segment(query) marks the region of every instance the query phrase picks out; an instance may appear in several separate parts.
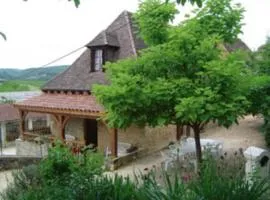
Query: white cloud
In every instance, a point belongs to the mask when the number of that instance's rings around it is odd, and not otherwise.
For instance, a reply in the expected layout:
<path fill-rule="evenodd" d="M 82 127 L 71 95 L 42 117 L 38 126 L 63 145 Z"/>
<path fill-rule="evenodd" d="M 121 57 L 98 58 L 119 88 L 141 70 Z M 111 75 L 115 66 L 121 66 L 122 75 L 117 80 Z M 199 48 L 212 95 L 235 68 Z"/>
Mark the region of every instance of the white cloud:
<path fill-rule="evenodd" d="M 108 25 L 124 10 L 136 11 L 137 7 L 137 0 L 81 0 L 81 6 L 77 9 L 72 3 L 65 0 L 28 0 L 28 3 L 21 0 L 0 0 L 0 30 L 6 34 L 8 39 L 7 41 L 0 39 L 0 68 L 9 67 L 25 68 L 30 67 L 39 67 L 89 42 L 94 36 Z M 234 1 L 243 3 L 247 11 L 245 17 L 245 21 L 246 25 L 243 29 L 244 33 L 242 37 L 245 42 L 252 48 L 256 48 L 264 42 L 267 34 L 270 33 L 270 23 L 266 22 L 270 16 L 269 12 L 270 8 L 270 0 L 260 0 L 260 4 L 254 0 L 236 0 Z M 79 56 L 79 52 L 55 64 L 70 64 Z"/>

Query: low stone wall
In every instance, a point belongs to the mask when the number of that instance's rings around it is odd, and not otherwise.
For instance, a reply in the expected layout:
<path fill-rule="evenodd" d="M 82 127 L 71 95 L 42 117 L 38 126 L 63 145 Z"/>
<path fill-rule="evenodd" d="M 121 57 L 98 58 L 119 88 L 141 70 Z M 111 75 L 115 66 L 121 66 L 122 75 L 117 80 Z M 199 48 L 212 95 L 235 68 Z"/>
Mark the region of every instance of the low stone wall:
<path fill-rule="evenodd" d="M 139 149 L 135 151 L 125 155 L 112 159 L 112 164 L 111 162 L 110 170 L 115 170 L 121 167 L 121 166 L 125 166 L 126 164 L 131 162 L 135 160 L 136 159 L 140 158 L 147 154 L 147 151 L 145 149 L 141 148 L 142 149 Z"/>
<path fill-rule="evenodd" d="M 48 150 L 49 144 L 39 144 L 38 142 L 22 140 L 20 139 L 18 139 L 15 141 L 16 145 L 16 155 L 19 156 L 26 156 L 41 157 L 45 156 L 48 154 Z"/>
<path fill-rule="evenodd" d="M 35 157 L 19 156 L 18 156 L 0 156 L 0 171 L 3 171 L 13 169 L 19 169 L 25 166 L 37 163 L 43 158 L 39 157 Z"/>

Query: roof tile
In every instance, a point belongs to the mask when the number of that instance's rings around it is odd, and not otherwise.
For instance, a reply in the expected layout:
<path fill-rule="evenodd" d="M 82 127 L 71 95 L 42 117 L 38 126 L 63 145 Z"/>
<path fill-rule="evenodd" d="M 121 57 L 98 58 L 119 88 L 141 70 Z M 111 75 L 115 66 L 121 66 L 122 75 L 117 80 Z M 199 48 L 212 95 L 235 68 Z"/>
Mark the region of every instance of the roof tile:
<path fill-rule="evenodd" d="M 16 106 L 19 106 L 39 108 L 48 108 L 53 109 L 68 110 L 73 111 L 92 112 L 101 112 L 103 111 L 103 107 L 99 105 L 96 101 L 95 97 L 91 95 L 84 95 L 62 94 L 49 94 L 45 93 L 43 94 L 24 101 L 13 104 Z"/>

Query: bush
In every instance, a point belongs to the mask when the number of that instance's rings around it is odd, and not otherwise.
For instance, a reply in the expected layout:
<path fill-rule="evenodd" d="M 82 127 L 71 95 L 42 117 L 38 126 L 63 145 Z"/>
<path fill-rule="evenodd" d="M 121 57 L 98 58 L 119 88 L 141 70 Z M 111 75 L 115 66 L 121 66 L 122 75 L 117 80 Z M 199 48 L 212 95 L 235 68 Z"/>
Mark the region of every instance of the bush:
<path fill-rule="evenodd" d="M 248 200 L 266 200 L 269 190 L 269 184 L 267 179 L 263 180 L 254 177 L 253 184 L 244 179 L 242 156 L 241 151 L 234 154 L 234 158 L 230 157 L 226 154 L 219 160 L 215 160 L 208 156 L 200 167 L 200 173 L 187 182 L 182 181 L 178 173 L 169 174 L 163 171 L 159 172 L 155 169 L 146 174 L 135 175 L 134 179 L 117 175 L 111 176 L 102 173 L 102 160 L 99 154 L 87 152 L 81 157 L 75 156 L 70 153 L 67 148 L 58 143 L 49 152 L 48 158 L 44 159 L 39 165 L 31 165 L 14 174 L 14 180 L 8 187 L 5 192 L 1 194 L 2 199 L 7 200 L 39 200 L 43 199 L 72 200 L 150 200 L 235 200 L 243 199 Z M 235 161 L 227 162 L 234 159 Z"/>
<path fill-rule="evenodd" d="M 219 161 L 209 158 L 201 165 L 200 171 L 200 176 L 195 180 L 191 183 L 189 189 L 195 192 L 197 199 L 213 200 L 217 199 L 222 200 L 238 200 L 242 199 L 249 200 L 265 200 L 265 196 L 269 189 L 268 179 L 263 180 L 256 177 L 253 178 L 253 183 L 245 179 L 243 171 L 243 167 L 239 168 L 239 166 L 233 160 L 231 165 L 220 165 Z"/>

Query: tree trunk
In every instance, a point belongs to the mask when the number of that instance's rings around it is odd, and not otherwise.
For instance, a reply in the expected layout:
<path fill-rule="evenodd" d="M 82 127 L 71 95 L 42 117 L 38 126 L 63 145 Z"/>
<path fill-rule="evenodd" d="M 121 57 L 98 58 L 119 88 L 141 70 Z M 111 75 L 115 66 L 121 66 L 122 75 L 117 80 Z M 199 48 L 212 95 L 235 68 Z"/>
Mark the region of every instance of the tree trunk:
<path fill-rule="evenodd" d="M 198 166 L 202 161 L 202 154 L 201 150 L 200 137 L 200 127 L 196 125 L 196 126 L 193 127 L 194 133 L 195 142 L 196 148 L 196 154 Z"/>
<path fill-rule="evenodd" d="M 180 124 L 176 124 L 176 140 L 179 141 L 180 140 L 182 135 L 183 135 L 183 126 Z"/>
<path fill-rule="evenodd" d="M 186 136 L 189 137 L 190 137 L 190 126 L 188 124 L 186 127 Z"/>

